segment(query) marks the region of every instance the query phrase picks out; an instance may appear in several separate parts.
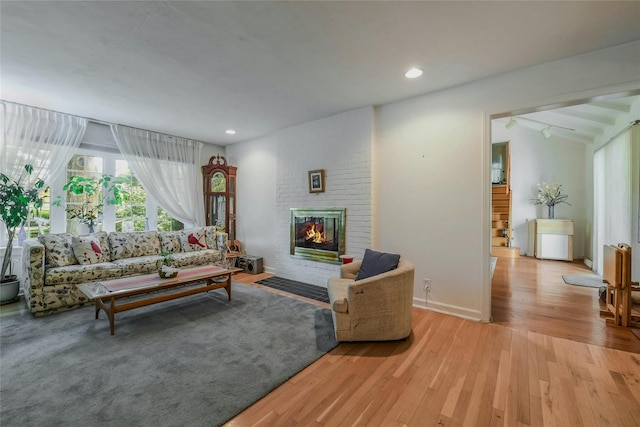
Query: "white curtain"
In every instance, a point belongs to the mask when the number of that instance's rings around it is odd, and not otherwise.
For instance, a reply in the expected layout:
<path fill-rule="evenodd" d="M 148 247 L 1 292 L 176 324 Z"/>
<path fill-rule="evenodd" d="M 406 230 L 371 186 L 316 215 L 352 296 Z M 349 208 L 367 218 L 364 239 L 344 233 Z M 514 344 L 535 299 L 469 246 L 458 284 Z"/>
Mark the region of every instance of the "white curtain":
<path fill-rule="evenodd" d="M 607 245 L 632 242 L 632 189 L 631 128 L 597 150 L 594 155 L 594 265 L 598 273 L 602 274 L 603 266 L 603 246 Z"/>
<path fill-rule="evenodd" d="M 65 169 L 68 162 L 76 151 L 82 141 L 87 125 L 87 119 L 79 117 L 8 102 L 2 100 L 0 147 L 0 172 L 6 175 L 11 179 L 18 179 L 26 164 L 33 166 L 33 172 L 30 177 L 31 183 L 39 178 L 45 181 L 45 186 L 50 185 L 52 178 Z"/>
<path fill-rule="evenodd" d="M 111 125 L 111 129 L 121 153 L 129 165 L 133 173 L 148 193 L 173 217 L 188 225 L 205 225 L 204 204 L 201 181 L 200 159 L 203 143 L 201 142 L 118 125 Z"/>

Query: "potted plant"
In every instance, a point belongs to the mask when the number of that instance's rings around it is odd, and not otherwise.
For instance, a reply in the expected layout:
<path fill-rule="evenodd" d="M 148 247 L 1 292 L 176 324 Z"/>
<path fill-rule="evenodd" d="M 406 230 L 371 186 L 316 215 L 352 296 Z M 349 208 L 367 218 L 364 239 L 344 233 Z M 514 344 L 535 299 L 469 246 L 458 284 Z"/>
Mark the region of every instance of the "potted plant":
<path fill-rule="evenodd" d="M 562 193 L 561 184 L 549 184 L 544 182 L 538 185 L 538 193 L 536 199 L 533 199 L 534 204 L 538 205 L 541 204 L 547 205 L 548 209 L 548 219 L 554 219 L 554 208 L 556 204 L 564 203 L 570 205 L 566 200 L 568 199 L 568 195 Z"/>
<path fill-rule="evenodd" d="M 162 251 L 162 257 L 163 265 L 158 269 L 158 273 L 161 278 L 172 278 L 177 276 L 179 270 L 172 267 L 173 260 L 171 254 Z"/>
<path fill-rule="evenodd" d="M 102 199 L 95 199 L 100 189 L 104 189 L 109 196 L 106 201 L 107 204 L 120 205 L 124 200 L 128 199 L 128 193 L 126 187 L 130 182 L 129 177 L 124 175 L 118 176 L 104 175 L 100 178 L 96 179 L 83 176 L 71 176 L 67 182 L 63 187 L 63 191 L 75 195 L 85 195 L 83 201 L 79 204 L 75 204 L 67 205 L 66 211 L 70 219 L 76 219 L 81 223 L 86 224 L 89 228 L 89 232 L 93 233 L 95 225 L 98 219 L 102 214 L 104 204 Z M 56 206 L 60 206 L 62 202 L 61 195 L 52 203 Z"/>
<path fill-rule="evenodd" d="M 44 180 L 38 179 L 32 186 L 26 186 L 23 182 L 33 171 L 33 167 L 26 164 L 21 174 L 17 180 L 12 180 L 7 176 L 0 173 L 0 219 L 6 226 L 8 238 L 0 272 L 0 285 L 2 290 L 1 303 L 15 299 L 19 290 L 19 282 L 11 269 L 11 261 L 14 237 L 18 228 L 27 220 L 31 207 L 40 208 L 43 200 L 38 196 L 44 185 Z"/>

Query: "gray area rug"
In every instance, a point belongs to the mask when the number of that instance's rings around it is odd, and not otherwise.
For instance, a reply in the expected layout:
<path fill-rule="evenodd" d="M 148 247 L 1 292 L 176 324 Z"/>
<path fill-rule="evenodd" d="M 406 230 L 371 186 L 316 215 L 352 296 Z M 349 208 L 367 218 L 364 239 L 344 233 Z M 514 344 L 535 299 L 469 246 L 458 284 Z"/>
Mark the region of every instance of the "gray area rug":
<path fill-rule="evenodd" d="M 116 336 L 109 335 L 109 324 L 103 311 L 97 321 L 92 307 L 36 318 L 27 313 L 3 316 L 0 325 L 0 422 L 1 426 L 215 426 L 224 423 L 336 346 L 330 310 L 245 285 L 234 283 L 230 302 L 223 289 L 116 314 Z"/>
<path fill-rule="evenodd" d="M 604 285 L 601 280 L 603 280 L 601 276 L 574 275 L 563 275 L 562 277 L 565 283 L 571 285 L 581 286 L 588 287 L 599 288 Z"/>

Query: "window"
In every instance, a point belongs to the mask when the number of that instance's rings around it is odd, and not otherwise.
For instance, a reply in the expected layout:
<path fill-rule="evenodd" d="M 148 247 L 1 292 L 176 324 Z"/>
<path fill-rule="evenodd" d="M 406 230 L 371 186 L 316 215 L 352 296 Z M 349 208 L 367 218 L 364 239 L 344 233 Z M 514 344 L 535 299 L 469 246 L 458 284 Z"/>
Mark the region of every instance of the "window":
<path fill-rule="evenodd" d="M 122 160 L 116 160 L 116 176 L 122 176 L 127 177 L 128 184 L 124 188 L 128 195 L 121 205 L 116 206 L 116 220 L 115 227 L 116 231 L 130 232 L 131 231 L 144 231 L 147 226 L 147 199 L 145 190 L 132 173 L 126 161 Z"/>
<path fill-rule="evenodd" d="M 31 213 L 29 221 L 25 225 L 26 238 L 34 238 L 41 234 L 67 232 L 75 234 L 86 232 L 71 212 L 81 212 L 97 204 L 103 197 L 102 190 L 90 197 L 84 195 L 66 194 L 61 190 L 71 176 L 80 176 L 98 179 L 104 174 L 129 176 L 131 182 L 127 189 L 131 196 L 120 206 L 105 205 L 94 226 L 94 231 L 141 231 L 148 229 L 162 231 L 172 231 L 181 230 L 185 227 L 181 222 L 173 218 L 150 197 L 146 193 L 129 168 L 127 162 L 117 154 L 103 153 L 96 155 L 95 151 L 80 149 L 68 163 L 65 173 L 53 178 L 51 186 L 42 193 L 43 203 L 41 208 Z M 0 223 L 0 247 L 6 244 L 7 235 L 4 223 Z M 63 203 L 58 207 L 54 202 L 61 199 Z M 18 246 L 18 236 L 15 237 L 14 246 Z"/>
<path fill-rule="evenodd" d="M 36 210 L 32 210 L 29 214 L 29 218 L 24 225 L 25 233 L 25 238 L 35 238 L 40 234 L 49 233 L 50 229 L 50 221 L 49 223 L 51 202 L 50 193 L 50 189 L 47 187 L 40 195 L 43 201 L 41 208 Z M 0 247 L 4 247 L 8 239 L 6 227 L 4 223 L 0 221 Z M 17 246 L 19 243 L 20 236 L 17 234 L 21 232 L 18 230 L 13 241 L 13 246 Z"/>
<path fill-rule="evenodd" d="M 126 177 L 127 182 L 123 189 L 129 194 L 121 205 L 115 205 L 104 204 L 103 210 L 94 228 L 95 232 L 99 230 L 125 232 L 134 231 L 143 231 L 147 229 L 163 231 L 168 230 L 179 230 L 183 228 L 182 223 L 170 217 L 166 211 L 162 210 L 151 197 L 147 197 L 147 193 L 129 168 L 128 163 L 119 156 L 106 153 L 101 156 L 86 154 L 82 153 L 74 156 L 67 166 L 66 180 L 75 175 L 100 179 L 104 174 L 121 177 Z M 89 198 L 83 195 L 67 195 L 66 231 L 76 234 L 78 233 L 78 220 L 72 218 L 68 208 L 81 207 L 88 201 L 92 205 L 102 199 L 103 195 L 101 190 L 100 193 Z"/>
<path fill-rule="evenodd" d="M 47 234 L 50 230 L 50 218 L 51 196 L 50 188 L 48 186 L 45 191 L 40 194 L 43 202 L 41 208 L 30 213 L 29 219 L 25 226 L 27 238 L 34 238 L 41 234 Z"/>
<path fill-rule="evenodd" d="M 181 222 L 173 218 L 162 208 L 158 205 L 157 212 L 157 227 L 158 231 L 176 231 L 184 229 L 184 224 Z"/>
<path fill-rule="evenodd" d="M 97 192 L 91 195 L 84 194 L 74 194 L 67 191 L 66 198 L 66 231 L 77 235 L 81 231 L 80 226 L 80 221 L 76 218 L 88 215 L 94 215 L 97 219 L 94 226 L 96 231 L 102 228 L 102 210 L 100 209 L 102 197 L 102 192 L 100 187 Z M 86 155 L 74 155 L 67 165 L 66 178 L 67 182 L 73 176 L 79 176 L 93 179 L 97 181 L 102 177 L 104 168 L 104 159 L 101 157 Z"/>

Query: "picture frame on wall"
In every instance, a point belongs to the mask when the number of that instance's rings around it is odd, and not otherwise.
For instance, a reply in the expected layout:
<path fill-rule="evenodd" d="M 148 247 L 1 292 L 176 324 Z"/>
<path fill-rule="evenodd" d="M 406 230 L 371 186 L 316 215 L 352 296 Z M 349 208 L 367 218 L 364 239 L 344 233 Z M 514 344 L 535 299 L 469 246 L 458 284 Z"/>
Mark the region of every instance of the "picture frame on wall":
<path fill-rule="evenodd" d="M 309 193 L 320 193 L 325 191 L 325 181 L 324 168 L 319 170 L 308 171 L 309 189 Z"/>

